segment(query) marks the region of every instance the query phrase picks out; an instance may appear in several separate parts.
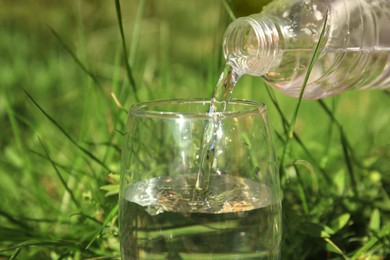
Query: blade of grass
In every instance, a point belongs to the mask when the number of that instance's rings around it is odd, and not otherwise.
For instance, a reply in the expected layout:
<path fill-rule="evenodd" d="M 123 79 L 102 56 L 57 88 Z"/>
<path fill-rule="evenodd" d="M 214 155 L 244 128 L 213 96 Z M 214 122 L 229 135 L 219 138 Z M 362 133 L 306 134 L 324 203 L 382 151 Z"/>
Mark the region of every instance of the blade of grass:
<path fill-rule="evenodd" d="M 339 122 L 330 109 L 325 103 L 323 100 L 318 100 L 319 105 L 336 125 L 339 130 L 340 134 L 340 135 L 344 136 L 345 145 L 347 146 L 351 154 L 351 156 L 355 164 L 359 166 L 360 168 L 364 169 L 365 167 L 361 164 L 361 160 L 356 159 L 356 157 L 354 153 L 351 145 L 348 140 L 347 136 L 343 128 L 341 123 Z"/>
<path fill-rule="evenodd" d="M 49 29 L 62 46 L 70 55 L 76 63 L 87 76 L 92 79 L 93 83 L 97 86 L 98 86 L 99 92 L 104 96 L 106 95 L 103 90 L 103 86 L 102 85 L 94 73 L 91 72 L 83 63 L 78 57 L 64 41 L 62 38 L 53 28 L 49 27 Z M 82 21 L 81 16 L 80 4 L 78 4 L 78 21 L 79 25 L 82 29 L 80 30 L 83 30 L 83 25 Z M 80 32 L 79 38 L 83 40 L 83 37 Z M 86 104 L 87 108 L 90 106 Z M 83 42 L 81 46 L 84 46 Z M 87 109 L 86 109 L 82 111 L 87 111 Z"/>
<path fill-rule="evenodd" d="M 101 226 L 96 232 L 92 239 L 88 244 L 85 249 L 88 249 L 98 237 L 107 225 L 116 215 L 118 211 L 119 206 L 117 204 L 110 212 L 107 217 L 106 217 L 104 222 Z"/>
<path fill-rule="evenodd" d="M 49 27 L 49 29 L 62 46 L 70 55 L 76 63 L 81 69 L 81 70 L 91 78 L 96 85 L 100 87 L 101 88 L 98 88 L 102 90 L 102 86 L 101 84 L 95 75 L 90 71 L 84 65 L 77 56 L 71 49 L 64 41 L 61 37 L 53 28 Z"/>
<path fill-rule="evenodd" d="M 10 99 L 8 94 L 4 92 L 5 98 L 5 108 L 10 124 L 15 141 L 16 146 L 20 152 L 23 157 L 24 162 L 23 167 L 24 172 L 25 170 L 25 174 L 29 174 L 31 166 L 29 158 L 26 154 L 21 151 L 25 150 L 23 145 L 21 133 L 15 114 L 15 112 L 11 105 Z"/>
<path fill-rule="evenodd" d="M 10 260 L 16 259 L 20 252 L 21 252 L 21 248 L 17 248 L 9 259 Z"/>
<path fill-rule="evenodd" d="M 289 131 L 289 138 L 292 138 L 295 127 L 296 122 L 300 108 L 306 86 L 308 82 L 311 72 L 320 53 L 320 48 L 326 28 L 328 16 L 328 13 L 325 17 L 325 19 L 322 30 L 320 36 L 320 37 L 316 46 L 307 71 L 301 90 L 299 95 L 298 102 L 295 109 Z"/>
<path fill-rule="evenodd" d="M 26 230 L 31 230 L 31 227 L 25 223 L 17 219 L 13 216 L 12 216 L 8 213 L 2 210 L 0 212 L 0 216 L 2 216 L 6 218 L 9 222 L 20 227 L 21 229 Z"/>
<path fill-rule="evenodd" d="M 298 181 L 297 190 L 298 195 L 301 201 L 301 204 L 305 214 L 308 214 L 309 212 L 309 208 L 307 200 L 307 192 L 304 184 L 302 178 L 300 171 L 297 166 L 297 165 L 294 164 L 292 165 L 295 170 L 297 177 Z"/>
<path fill-rule="evenodd" d="M 365 259 L 363 256 L 376 244 L 382 239 L 386 236 L 389 236 L 390 234 L 390 223 L 389 223 L 380 230 L 376 235 L 371 237 L 369 241 L 364 244 L 364 246 L 359 249 L 352 258 L 353 259 Z"/>
<path fill-rule="evenodd" d="M 135 60 L 135 56 L 137 49 L 138 44 L 140 37 L 140 32 L 142 17 L 143 12 L 145 8 L 145 0 L 140 0 L 140 1 L 137 8 L 136 16 L 134 24 L 134 29 L 132 35 L 132 39 L 130 47 L 130 55 L 129 60 L 130 58 L 130 64 L 133 65 Z"/>
<path fill-rule="evenodd" d="M 306 146 L 297 134 L 294 131 L 293 136 L 295 140 L 300 146 L 314 165 L 321 173 L 328 184 L 331 184 L 332 182 L 328 175 L 325 171 L 313 156 L 309 149 Z M 285 135 L 287 136 L 288 130 L 290 126 L 274 94 L 272 89 L 267 87 L 266 90 L 269 97 L 273 105 L 276 109 L 281 119 L 284 131 L 285 131 Z M 287 143 L 286 142 L 279 133 L 275 133 L 278 135 L 278 139 L 282 142 Z"/>
<path fill-rule="evenodd" d="M 28 176 L 30 179 L 37 195 L 37 197 L 43 198 L 45 195 L 42 189 L 38 188 L 39 186 L 39 180 L 32 169 L 31 159 L 28 153 L 28 150 L 23 143 L 23 135 L 20 128 L 19 124 L 28 124 L 27 120 L 21 120 L 19 116 L 12 106 L 10 97 L 8 93 L 3 93 L 5 100 L 5 110 L 9 120 L 15 142 L 16 147 L 19 151 L 18 153 L 23 161 L 23 166 L 21 169 L 24 176 Z"/>
<path fill-rule="evenodd" d="M 88 173 L 85 171 L 79 170 L 75 170 L 74 167 L 70 167 L 63 164 L 61 164 L 54 160 L 52 160 L 58 168 L 65 171 L 66 172 L 70 172 L 72 171 L 83 176 L 88 176 Z M 47 159 L 47 157 L 43 154 L 33 150 L 31 150 L 31 153 L 41 158 Z"/>
<path fill-rule="evenodd" d="M 78 56 L 82 58 L 79 59 L 87 60 L 83 58 L 87 57 L 86 56 L 86 50 L 85 52 L 86 46 L 86 39 L 85 41 L 86 36 L 85 34 L 86 30 L 84 22 L 84 18 L 83 16 L 85 12 L 84 13 L 83 6 L 83 1 L 73 0 L 74 2 L 75 9 L 76 13 L 76 21 L 77 35 L 78 35 L 77 39 L 78 43 L 77 46 Z"/>
<path fill-rule="evenodd" d="M 36 234 L 32 229 L 28 230 L 26 229 L 22 229 L 19 227 L 12 228 L 6 227 L 1 227 L 0 225 L 0 241 L 15 243 L 16 242 L 30 239 L 35 238 L 36 240 L 39 236 L 39 234 Z M 5 246 L 1 244 L 3 243 L 0 243 L 0 253 L 3 246 L 4 247 Z"/>
<path fill-rule="evenodd" d="M 319 190 L 319 185 L 318 180 L 313 167 L 312 164 L 306 161 L 302 160 L 297 160 L 292 163 L 296 166 L 295 167 L 299 166 L 299 165 L 304 167 L 307 171 L 309 178 L 310 176 L 311 183 L 310 188 L 311 186 L 311 192 L 318 194 Z M 303 180 L 302 176 L 298 176 L 298 173 L 297 175 L 300 179 L 301 177 L 302 183 L 304 183 Z M 307 189 L 307 187 L 305 190 L 307 194 L 309 193 Z"/>
<path fill-rule="evenodd" d="M 138 96 L 137 90 L 137 86 L 133 75 L 131 67 L 128 60 L 127 46 L 124 33 L 123 26 L 122 18 L 120 1 L 119 0 L 115 0 L 116 13 L 117 15 L 118 22 L 120 33 L 122 44 L 124 59 L 126 68 L 127 76 L 133 91 L 134 97 L 136 102 L 139 102 L 140 100 Z"/>
<path fill-rule="evenodd" d="M 21 249 L 34 246 L 41 246 L 45 248 L 50 247 L 62 247 L 74 249 L 79 250 L 91 255 L 96 255 L 93 251 L 86 249 L 85 249 L 80 245 L 78 241 L 73 242 L 61 240 L 56 241 L 44 240 L 37 240 L 39 241 L 33 240 L 29 240 L 31 241 L 26 241 L 13 246 L 8 247 L 0 250 L 0 254 L 1 253 L 18 249 L 18 248 Z"/>
<path fill-rule="evenodd" d="M 0 215 L 7 218 L 11 218 L 12 220 L 9 219 L 10 222 L 20 222 L 19 226 L 20 225 L 23 228 L 30 230 L 32 228 L 24 223 L 26 222 L 41 223 L 55 223 L 68 224 L 72 224 L 72 222 L 55 219 L 51 219 L 39 218 L 39 219 L 24 217 L 18 217 L 12 216 L 7 213 L 4 211 L 0 211 Z"/>
<path fill-rule="evenodd" d="M 47 159 L 48 159 L 52 166 L 65 189 L 69 194 L 71 197 L 71 199 L 78 209 L 79 207 L 80 209 L 80 205 L 75 196 L 72 190 L 67 184 L 65 180 L 61 174 L 55 162 L 51 159 L 48 149 L 44 144 L 42 140 L 38 137 L 40 144 L 44 151 Z"/>
<path fill-rule="evenodd" d="M 343 132 L 340 132 L 340 137 L 343 151 L 344 157 L 347 167 L 348 174 L 349 174 L 352 187 L 352 191 L 355 197 L 359 196 L 358 195 L 357 184 L 353 167 L 353 165 L 350 154 L 345 135 L 344 136 Z"/>
<path fill-rule="evenodd" d="M 318 57 L 320 53 L 320 47 L 323 40 L 323 37 L 326 30 L 327 21 L 328 17 L 328 13 L 325 17 L 325 19 L 324 24 L 317 44 L 311 60 L 306 74 L 305 77 L 303 85 L 300 92 L 298 102 L 294 112 L 292 121 L 290 125 L 289 133 L 289 137 L 292 138 L 295 127 L 296 122 L 300 108 L 304 93 L 307 84 L 312 70 Z"/>
<path fill-rule="evenodd" d="M 349 174 L 352 187 L 352 191 L 355 197 L 358 196 L 357 184 L 353 167 L 353 163 L 354 163 L 359 166 L 359 167 L 364 168 L 359 160 L 356 159 L 354 155 L 353 150 L 350 144 L 343 128 L 340 122 L 337 120 L 332 112 L 322 100 L 318 101 L 320 105 L 326 113 L 336 125 L 339 130 L 341 144 L 342 146 L 344 157 L 347 167 L 348 174 Z"/>
<path fill-rule="evenodd" d="M 285 132 L 286 136 L 288 136 L 288 129 L 290 128 L 289 125 L 288 121 L 285 116 L 274 93 L 273 89 L 269 88 L 271 87 L 266 87 L 266 90 L 269 97 L 273 105 L 276 109 L 281 119 L 283 128 Z"/>
<path fill-rule="evenodd" d="M 233 11 L 230 6 L 227 2 L 226 0 L 222 0 L 224 1 L 222 2 L 224 6 L 224 7 L 232 21 L 234 21 L 236 18 L 236 16 L 235 16 Z"/>
<path fill-rule="evenodd" d="M 110 172 L 112 172 L 108 166 L 107 166 L 93 154 L 81 146 L 66 132 L 62 126 L 41 107 L 29 93 L 25 90 L 23 90 L 24 92 L 37 108 L 43 113 L 46 118 L 58 128 L 73 145 L 85 154 L 90 158 L 101 166 L 105 169 Z"/>
<path fill-rule="evenodd" d="M 329 245 L 333 250 L 333 251 L 337 253 L 345 259 L 349 259 L 344 253 L 330 238 L 327 237 L 323 239 L 329 244 Z"/>
<path fill-rule="evenodd" d="M 328 12 L 325 17 L 325 18 L 322 30 L 318 41 L 308 67 L 302 87 L 300 93 L 296 107 L 293 116 L 288 133 L 288 138 L 284 148 L 280 164 L 281 165 L 280 169 L 283 169 L 283 166 L 286 155 L 290 145 L 290 140 L 293 139 L 295 126 L 298 115 L 303 97 L 304 92 L 310 76 L 312 70 L 314 66 L 320 52 L 320 47 L 323 40 L 323 37 L 326 30 L 327 21 L 328 17 Z"/>

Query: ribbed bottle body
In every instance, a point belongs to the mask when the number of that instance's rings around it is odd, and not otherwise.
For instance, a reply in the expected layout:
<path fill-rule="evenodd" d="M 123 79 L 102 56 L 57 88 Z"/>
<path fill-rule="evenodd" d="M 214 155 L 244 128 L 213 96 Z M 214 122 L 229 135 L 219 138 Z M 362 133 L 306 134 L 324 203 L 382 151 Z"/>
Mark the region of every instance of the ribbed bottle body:
<path fill-rule="evenodd" d="M 317 99 L 337 94 L 347 89 L 356 88 L 390 88 L 390 0 L 277 0 L 272 3 L 259 14 L 237 20 L 251 37 L 242 35 L 241 40 L 229 41 L 233 32 L 239 28 L 232 23 L 227 30 L 224 45 L 225 55 L 228 61 L 239 73 L 262 76 L 273 87 L 291 96 L 298 97 L 300 93 L 306 73 L 322 31 L 325 27 L 319 56 L 312 71 L 304 93 L 304 98 L 311 99 Z M 231 47 L 236 43 L 240 43 L 242 47 Z M 235 50 L 247 50 L 251 52 L 238 52 Z"/>

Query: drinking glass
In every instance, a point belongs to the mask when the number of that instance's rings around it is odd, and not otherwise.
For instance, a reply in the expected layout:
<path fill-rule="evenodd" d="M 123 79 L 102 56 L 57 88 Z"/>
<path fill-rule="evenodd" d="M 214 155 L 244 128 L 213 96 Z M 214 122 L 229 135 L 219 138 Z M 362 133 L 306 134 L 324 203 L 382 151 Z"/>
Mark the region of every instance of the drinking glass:
<path fill-rule="evenodd" d="M 265 105 L 253 101 L 231 100 L 224 112 L 209 113 L 210 100 L 193 99 L 189 100 L 176 100 L 154 101 L 133 105 L 130 109 L 122 158 L 122 169 L 120 185 L 120 209 L 119 218 L 121 253 L 122 259 L 278 259 L 281 236 L 281 194 L 276 160 Z M 200 178 L 205 185 L 198 186 Z M 202 149 L 207 143 L 207 149 Z"/>

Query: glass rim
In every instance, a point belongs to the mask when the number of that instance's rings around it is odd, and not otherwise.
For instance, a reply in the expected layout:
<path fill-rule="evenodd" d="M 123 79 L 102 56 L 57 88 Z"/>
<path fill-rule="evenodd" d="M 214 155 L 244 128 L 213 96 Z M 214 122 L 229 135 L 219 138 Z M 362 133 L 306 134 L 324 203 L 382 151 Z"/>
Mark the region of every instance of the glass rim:
<path fill-rule="evenodd" d="M 190 118 L 194 119 L 227 118 L 241 117 L 261 114 L 262 115 L 267 112 L 267 108 L 265 104 L 257 101 L 242 99 L 233 99 L 228 103 L 231 105 L 241 105 L 243 109 L 233 111 L 229 110 L 224 112 L 216 112 L 212 113 L 208 112 L 191 112 L 171 111 L 152 109 L 146 109 L 154 106 L 169 105 L 197 104 L 206 105 L 211 103 L 211 99 L 199 98 L 195 98 L 193 99 L 170 99 L 154 100 L 133 104 L 130 108 L 129 114 L 137 117 L 164 118 Z"/>

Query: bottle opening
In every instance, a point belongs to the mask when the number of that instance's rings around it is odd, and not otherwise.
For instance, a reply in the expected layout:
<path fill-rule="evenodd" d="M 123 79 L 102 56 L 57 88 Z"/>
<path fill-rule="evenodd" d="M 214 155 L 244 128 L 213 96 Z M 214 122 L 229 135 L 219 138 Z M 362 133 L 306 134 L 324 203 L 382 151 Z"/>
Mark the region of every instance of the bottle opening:
<path fill-rule="evenodd" d="M 252 16 L 239 18 L 229 25 L 226 31 L 224 39 L 224 54 L 227 61 L 234 69 L 236 73 L 241 75 L 246 74 L 257 76 L 263 75 L 272 68 L 277 65 L 280 59 L 278 50 L 279 34 L 275 26 L 272 21 L 263 17 L 256 15 Z"/>

